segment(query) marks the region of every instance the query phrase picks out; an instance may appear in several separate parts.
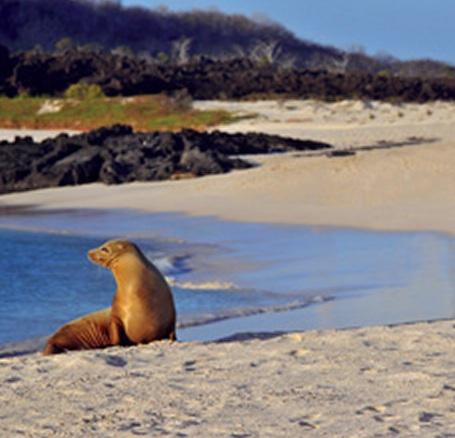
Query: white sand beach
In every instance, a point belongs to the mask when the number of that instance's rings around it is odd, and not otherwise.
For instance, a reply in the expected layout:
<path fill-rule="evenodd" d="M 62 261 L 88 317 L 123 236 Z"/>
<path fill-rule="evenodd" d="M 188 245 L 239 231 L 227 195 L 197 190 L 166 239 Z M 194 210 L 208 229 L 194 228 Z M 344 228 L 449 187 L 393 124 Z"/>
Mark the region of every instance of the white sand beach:
<path fill-rule="evenodd" d="M 256 131 L 326 141 L 341 149 L 375 145 L 381 142 L 399 143 L 414 139 L 422 139 L 420 144 L 402 147 L 359 152 L 353 156 L 330 158 L 325 156 L 301 157 L 297 154 L 252 157 L 260 166 L 252 169 L 190 180 L 127 184 L 118 186 L 91 185 L 48 189 L 0 196 L 0 206 L 34 205 L 44 208 L 134 208 L 153 212 L 176 211 L 194 215 L 212 215 L 239 221 L 267 222 L 356 227 L 389 230 L 430 230 L 455 233 L 455 107 L 454 103 L 405 104 L 397 106 L 386 103 L 340 102 L 331 104 L 310 101 L 268 102 L 253 103 L 228 103 L 212 102 L 198 103 L 196 107 L 230 109 L 238 114 L 254 114 L 258 117 L 222 127 L 225 131 L 236 132 Z"/>
<path fill-rule="evenodd" d="M 245 337 L 230 342 L 210 343 L 157 343 L 147 346 L 72 353 L 47 358 L 35 355 L 0 360 L 0 428 L 3 436 L 64 437 L 100 436 L 105 437 L 131 436 L 216 437 L 371 437 L 375 436 L 448 437 L 455 433 L 454 396 L 455 392 L 453 351 L 455 332 L 453 321 L 339 331 L 293 333 L 279 336 Z"/>
<path fill-rule="evenodd" d="M 440 437 L 455 436 L 455 355 L 455 332 L 453 320 L 395 326 L 258 336 L 245 334 L 226 342 L 181 342 L 83 352 L 45 358 L 38 354 L 0 359 L 0 430 L 3 436 L 97 436 L 250 437 L 371 437 L 375 436 Z M 178 211 L 194 215 L 212 215 L 240 221 L 267 222 L 371 228 L 382 230 L 431 230 L 455 234 L 455 104 L 443 103 L 395 106 L 383 103 L 342 102 L 331 104 L 289 101 L 283 102 L 231 103 L 207 102 L 198 107 L 228 107 L 234 111 L 259 115 L 222 128 L 227 131 L 258 131 L 326 141 L 341 149 L 373 145 L 382 141 L 397 143 L 417 138 L 426 139 L 415 145 L 360 152 L 347 157 L 307 156 L 300 154 L 253 157 L 261 166 L 248 170 L 190 180 L 108 186 L 98 184 L 1 195 L 0 206 L 33 205 L 41 209 L 78 208 L 132 208 L 155 212 Z"/>
<path fill-rule="evenodd" d="M 67 130 L 44 130 L 22 129 L 21 130 L 15 129 L 0 129 L 0 139 L 2 140 L 13 141 L 16 136 L 25 137 L 30 136 L 36 141 L 41 141 L 45 139 L 50 137 L 54 137 L 62 133 L 66 133 L 70 135 L 77 133 L 79 131 Z"/>

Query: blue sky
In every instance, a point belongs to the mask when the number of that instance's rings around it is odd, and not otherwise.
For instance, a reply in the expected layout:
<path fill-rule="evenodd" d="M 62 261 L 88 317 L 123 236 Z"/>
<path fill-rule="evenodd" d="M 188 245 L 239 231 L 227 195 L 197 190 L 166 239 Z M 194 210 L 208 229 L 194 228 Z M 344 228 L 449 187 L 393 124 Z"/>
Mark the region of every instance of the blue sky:
<path fill-rule="evenodd" d="M 263 15 L 284 25 L 301 38 L 346 49 L 356 46 L 362 46 L 370 54 L 386 52 L 402 59 L 407 59 L 428 57 L 455 63 L 455 0 L 122 0 L 123 5 L 140 5 L 154 8 L 161 5 L 166 6 L 173 10 L 203 9 L 213 7 L 229 13 L 240 13 L 248 16 Z"/>

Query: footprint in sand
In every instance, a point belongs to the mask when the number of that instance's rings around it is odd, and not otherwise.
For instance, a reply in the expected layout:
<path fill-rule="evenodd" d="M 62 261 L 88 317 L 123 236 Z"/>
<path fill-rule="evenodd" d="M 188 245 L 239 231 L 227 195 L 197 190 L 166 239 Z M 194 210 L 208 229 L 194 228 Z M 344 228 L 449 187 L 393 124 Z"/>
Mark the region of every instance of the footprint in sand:
<path fill-rule="evenodd" d="M 302 420 L 298 422 L 299 425 L 304 428 L 309 430 L 313 430 L 318 429 L 318 426 L 307 421 L 303 420 Z"/>
<path fill-rule="evenodd" d="M 302 348 L 301 349 L 293 350 L 290 351 L 289 354 L 290 355 L 294 357 L 302 357 L 308 354 L 310 352 L 306 349 Z"/>
<path fill-rule="evenodd" d="M 427 412 L 421 412 L 419 415 L 419 421 L 423 423 L 428 423 L 432 422 L 435 418 L 440 417 L 442 417 L 442 415 L 437 413 Z"/>
<path fill-rule="evenodd" d="M 368 405 L 356 411 L 357 416 L 358 415 L 362 415 L 368 413 L 383 413 L 386 409 L 387 408 L 383 405 L 380 405 L 376 406 Z"/>
<path fill-rule="evenodd" d="M 290 420 L 291 422 L 296 423 L 304 429 L 307 430 L 312 430 L 319 429 L 319 425 L 314 421 L 320 418 L 320 414 L 315 414 L 313 415 L 306 415 L 301 417 L 295 418 Z"/>
<path fill-rule="evenodd" d="M 106 354 L 99 354 L 96 356 L 104 360 L 106 364 L 111 366 L 118 367 L 123 367 L 127 365 L 127 360 L 119 356 L 112 355 Z"/>
<path fill-rule="evenodd" d="M 185 361 L 183 364 L 184 369 L 188 372 L 195 371 L 196 369 L 196 361 L 194 360 L 188 360 L 190 361 Z"/>
<path fill-rule="evenodd" d="M 4 380 L 4 383 L 14 383 L 18 382 L 22 380 L 20 377 L 16 376 L 12 376 Z"/>

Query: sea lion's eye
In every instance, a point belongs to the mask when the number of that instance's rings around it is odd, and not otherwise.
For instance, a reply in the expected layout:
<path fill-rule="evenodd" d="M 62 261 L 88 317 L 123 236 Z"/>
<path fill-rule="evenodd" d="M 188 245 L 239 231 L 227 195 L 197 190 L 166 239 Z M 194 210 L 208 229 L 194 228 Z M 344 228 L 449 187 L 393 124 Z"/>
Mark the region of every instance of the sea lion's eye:
<path fill-rule="evenodd" d="M 109 253 L 109 249 L 105 247 L 102 247 L 101 250 L 102 252 Z"/>

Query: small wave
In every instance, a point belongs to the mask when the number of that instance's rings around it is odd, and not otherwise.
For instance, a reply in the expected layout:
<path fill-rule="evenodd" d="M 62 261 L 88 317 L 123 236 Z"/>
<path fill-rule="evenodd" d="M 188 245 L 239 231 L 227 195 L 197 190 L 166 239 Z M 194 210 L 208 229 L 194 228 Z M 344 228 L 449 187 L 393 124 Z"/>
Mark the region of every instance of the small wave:
<path fill-rule="evenodd" d="M 179 281 L 174 277 L 185 273 L 193 272 L 188 263 L 192 255 L 165 256 L 147 251 L 146 255 L 149 260 L 162 272 L 170 286 L 191 290 L 236 290 L 241 289 L 235 283 L 218 280 L 200 282 L 186 281 Z"/>
<path fill-rule="evenodd" d="M 189 255 L 167 256 L 150 252 L 146 252 L 146 257 L 166 276 L 181 274 L 191 272 L 191 268 L 189 267 L 187 263 L 191 256 Z"/>
<path fill-rule="evenodd" d="M 180 329 L 213 323 L 229 319 L 241 317 L 245 317 L 260 314 L 284 312 L 307 307 L 315 304 L 322 303 L 334 300 L 336 298 L 329 296 L 318 296 L 320 295 L 301 301 L 296 301 L 280 305 L 252 308 L 231 309 L 214 314 L 208 314 L 202 315 L 192 318 L 184 318 L 178 322 L 177 327 Z"/>
<path fill-rule="evenodd" d="M 197 283 L 198 282 L 184 281 L 179 281 L 172 277 L 166 275 L 166 279 L 170 286 L 178 287 L 183 289 L 196 290 L 238 290 L 239 288 L 237 285 L 231 282 L 216 281 L 209 281 Z"/>

